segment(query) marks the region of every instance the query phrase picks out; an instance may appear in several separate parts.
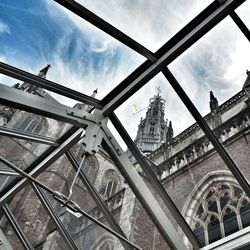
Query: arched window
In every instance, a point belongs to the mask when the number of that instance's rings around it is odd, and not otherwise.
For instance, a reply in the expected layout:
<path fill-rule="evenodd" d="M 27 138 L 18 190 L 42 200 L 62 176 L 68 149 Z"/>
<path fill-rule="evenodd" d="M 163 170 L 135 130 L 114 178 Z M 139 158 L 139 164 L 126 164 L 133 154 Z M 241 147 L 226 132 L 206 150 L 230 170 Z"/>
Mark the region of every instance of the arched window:
<path fill-rule="evenodd" d="M 189 205 L 186 205 L 186 211 L 184 215 L 195 234 L 203 246 L 210 244 L 239 230 L 250 225 L 250 200 L 232 176 L 225 178 L 221 178 L 221 175 L 211 177 L 210 175 L 203 185 L 198 185 L 192 195 L 194 195 L 189 201 Z"/>
<path fill-rule="evenodd" d="M 90 156 L 87 156 L 82 167 L 82 169 L 92 183 L 93 185 L 95 181 L 99 170 L 99 163 L 96 157 L 97 156 L 92 155 L 88 155 Z M 80 186 L 82 185 L 82 182 L 80 178 L 78 177 L 76 181 L 76 184 Z"/>
<path fill-rule="evenodd" d="M 94 155 L 91 155 L 87 157 L 83 166 L 83 170 L 85 173 L 89 178 L 92 183 L 94 183 L 95 180 L 99 169 L 99 165 L 98 161 Z"/>
<path fill-rule="evenodd" d="M 1 190 L 15 177 L 12 177 L 11 173 L 16 173 L 15 171 L 4 164 L 5 163 L 0 162 L 0 190 Z M 25 170 L 27 166 L 26 167 L 26 163 L 21 159 L 11 158 L 13 159 L 8 159 L 9 163 L 10 162 L 17 167 L 18 167 L 22 170 Z"/>
<path fill-rule="evenodd" d="M 105 233 L 106 234 L 101 235 L 97 238 L 95 239 L 95 243 L 88 249 L 92 250 L 113 250 L 117 249 L 115 247 L 117 244 L 113 237 Z"/>
<path fill-rule="evenodd" d="M 116 193 L 118 191 L 120 183 L 119 184 L 119 179 L 118 174 L 114 171 L 116 170 L 109 169 L 111 170 L 107 170 L 104 175 L 101 188 L 99 192 L 107 197 L 110 197 Z"/>
<path fill-rule="evenodd" d="M 42 124 L 41 119 L 37 119 L 34 117 L 27 117 L 21 124 L 19 127 L 20 130 L 32 133 L 38 134 L 42 129 Z"/>

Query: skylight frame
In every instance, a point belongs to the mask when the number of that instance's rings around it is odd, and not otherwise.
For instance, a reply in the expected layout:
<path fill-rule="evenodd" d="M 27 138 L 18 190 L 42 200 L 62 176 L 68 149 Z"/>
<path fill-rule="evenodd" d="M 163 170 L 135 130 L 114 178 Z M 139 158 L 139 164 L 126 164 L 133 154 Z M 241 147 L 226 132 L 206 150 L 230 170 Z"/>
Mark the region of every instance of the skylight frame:
<path fill-rule="evenodd" d="M 248 29 L 237 15 L 234 10 L 244 2 L 244 0 L 216 0 L 171 39 L 160 49 L 155 53 L 153 53 L 105 21 L 75 2 L 70 0 L 54 0 L 56 1 L 105 32 L 147 58 L 148 59 L 130 75 L 116 87 L 105 97 L 100 101 L 81 93 L 44 79 L 42 79 L 29 73 L 0 62 L 0 73 L 25 81 L 40 87 L 90 105 L 97 109 L 101 110 L 103 114 L 109 117 L 116 127 L 119 122 L 114 116 L 114 110 L 127 100 L 131 96 L 158 73 L 162 71 L 171 84 L 174 80 L 166 67 L 170 63 L 228 15 L 229 14 L 244 35 L 250 42 L 250 33 Z M 214 135 L 212 131 L 206 128 L 205 120 L 198 114 L 194 115 L 197 122 L 204 131 L 217 150 L 223 160 L 230 161 L 229 166 L 234 166 L 230 169 L 250 198 L 250 186 L 234 163 L 225 153 L 221 144 Z M 82 120 L 69 115 L 72 110 L 68 109 L 68 114 L 63 114 L 54 110 L 48 113 L 48 108 L 42 109 L 31 107 L 23 102 L 24 110 L 47 116 L 69 122 L 78 127 Z M 23 139 L 39 141 L 39 137 L 27 134 L 19 135 L 13 131 L 13 136 L 22 136 Z M 8 191 L 4 193 L 5 199 L 1 204 L 8 201 L 17 191 L 10 193 Z M 2 99 L 3 103 L 16 107 L 19 102 L 14 102 L 14 99 L 7 101 Z M 52 144 L 47 141 L 52 147 L 45 152 L 50 159 L 52 148 L 57 148 L 58 144 Z M 192 102 L 188 103 L 184 101 L 185 105 L 190 109 L 192 114 L 196 112 L 192 106 Z M 121 135 L 127 143 L 131 139 L 124 130 Z M 182 100 L 187 98 L 182 94 L 180 90 L 176 90 Z M 147 165 L 142 155 L 138 154 L 137 158 Z M 195 249 L 199 249 L 197 243 L 194 238 L 192 241 Z M 34 169 L 42 162 L 42 158 L 37 163 Z M 79 132 L 78 137 L 74 138 L 74 142 L 79 139 Z M 24 183 L 22 186 L 18 185 L 18 190 L 24 186 Z M 129 148 L 136 153 L 131 145 Z M 71 128 L 76 132 L 77 128 Z M 16 182 L 21 184 L 22 180 Z M 38 173 L 44 170 L 39 169 Z M 32 170 L 28 173 L 32 174 Z M 15 183 L 14 180 L 11 184 Z M 188 229 L 185 230 L 186 234 Z"/>

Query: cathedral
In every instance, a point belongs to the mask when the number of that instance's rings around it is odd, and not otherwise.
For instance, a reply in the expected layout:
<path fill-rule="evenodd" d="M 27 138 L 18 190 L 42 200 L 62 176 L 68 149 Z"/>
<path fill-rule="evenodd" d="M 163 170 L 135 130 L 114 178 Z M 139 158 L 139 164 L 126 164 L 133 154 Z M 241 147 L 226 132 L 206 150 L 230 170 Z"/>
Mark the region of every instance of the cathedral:
<path fill-rule="evenodd" d="M 150 99 L 145 118 L 141 118 L 134 142 L 152 168 L 164 188 L 188 224 L 199 241 L 202 247 L 225 240 L 229 235 L 232 239 L 249 234 L 250 218 L 250 200 L 233 176 L 197 123 L 193 124 L 178 135 L 174 135 L 174 121 L 169 121 L 165 115 L 166 110 L 165 106 L 166 100 L 158 93 Z M 87 155 L 83 161 L 81 143 L 74 143 L 69 151 L 40 173 L 37 179 L 52 189 L 70 198 L 75 202 L 86 212 L 106 225 L 110 224 L 91 195 L 87 186 L 72 167 L 72 161 L 82 162 L 82 169 L 113 215 L 128 239 L 143 250 L 158 249 L 156 250 L 171 249 L 167 244 L 126 182 L 108 153 L 101 146 L 96 153 Z M 55 225 L 55 220 L 59 220 L 67 230 L 77 249 L 95 249 L 104 250 L 131 249 L 116 237 L 96 224 L 87 217 L 71 210 L 40 190 L 33 184 L 29 184 L 18 192 L 4 209 L 14 216 L 23 233 L 31 246 L 24 246 L 18 237 L 12 223 L 2 213 L 0 223 L 0 249 L 70 249 L 69 245 L 65 243 L 58 229 Z M 246 178 L 250 179 L 249 165 L 250 119 L 250 75 L 247 70 L 247 77 L 242 90 L 220 105 L 212 90 L 208 102 L 210 113 L 205 116 L 205 120 L 228 152 Z M 70 124 L 3 105 L 0 105 L 0 122 L 2 130 L 6 132 L 12 131 L 33 133 L 43 137 L 51 138 L 51 144 L 69 132 L 71 128 Z M 47 144 L 15 137 L 0 135 L 1 146 L 0 155 L 22 170 L 26 170 L 49 148 Z M 26 92 L 32 95 L 44 98 L 51 103 L 59 103 L 46 90 L 25 82 L 12 85 L 16 90 Z M 12 181 L 21 176 L 1 161 L 0 166 L 0 192 L 4 191 Z M 159 203 L 164 207 L 163 203 L 156 191 L 154 186 L 147 177 L 129 150 L 127 155 L 134 167 L 140 174 Z M 163 209 L 188 249 L 193 249 L 188 239 L 179 226 L 170 210 L 165 208 Z M 53 219 L 41 199 L 36 198 L 39 193 L 51 202 L 52 209 L 57 212 Z M 92 107 L 86 104 L 78 103 L 74 106 L 75 110 L 91 111 Z M 39 72 L 38 77 L 45 78 L 51 65 L 48 65 Z M 95 98 L 97 90 L 91 96 Z"/>

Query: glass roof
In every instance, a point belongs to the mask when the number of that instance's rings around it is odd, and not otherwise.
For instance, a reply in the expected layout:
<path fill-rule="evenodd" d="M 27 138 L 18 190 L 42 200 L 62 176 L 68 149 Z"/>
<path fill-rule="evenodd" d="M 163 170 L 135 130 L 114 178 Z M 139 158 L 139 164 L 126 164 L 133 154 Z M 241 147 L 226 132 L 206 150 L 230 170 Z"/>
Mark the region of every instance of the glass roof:
<path fill-rule="evenodd" d="M 250 33 L 244 24 L 249 27 L 249 3 L 234 0 L 198 1 L 118 1 L 103 2 L 78 0 L 8 1 L 0 2 L 0 132 L 2 144 L 0 154 L 0 201 L 1 211 L 8 220 L 1 228 L 5 233 L 10 225 L 20 241 L 26 248 L 35 241 L 31 232 L 39 232 L 40 218 L 46 213 L 53 223 L 46 228 L 47 233 L 39 244 L 43 245 L 48 235 L 56 241 L 55 236 L 58 232 L 71 249 L 86 248 L 95 242 L 99 233 L 105 230 L 108 238 L 115 236 L 121 240 L 104 245 L 108 249 L 113 246 L 140 249 L 146 247 L 140 240 L 150 229 L 157 239 L 154 247 L 158 248 L 165 244 L 172 248 L 184 250 L 188 247 L 198 249 L 247 226 L 249 203 L 250 191 L 245 162 L 238 162 L 237 154 L 230 148 L 231 138 L 249 129 L 249 94 L 241 90 L 246 77 L 245 69 L 250 69 L 248 57 Z M 216 99 L 210 91 L 219 99 L 220 104 L 240 91 L 239 95 L 224 105 L 220 111 L 240 99 L 242 103 L 231 111 L 226 127 L 219 121 L 215 127 L 211 117 L 218 115 L 218 107 L 211 109 L 211 97 L 216 104 Z M 12 200 L 11 204 L 21 202 L 23 189 L 30 184 L 31 193 L 24 194 L 33 213 L 26 212 L 24 206 L 20 211 L 14 207 L 9 210 L 7 203 Z M 129 240 L 134 227 L 128 228 L 122 223 L 133 218 L 126 215 L 129 211 L 142 211 L 135 219 L 139 234 Z M 205 192 L 201 183 L 205 179 L 212 183 L 211 194 Z M 246 139 L 237 152 L 247 158 Z M 218 166 L 221 170 L 217 177 L 212 177 Z M 45 72 L 43 67 L 49 63 L 53 67 Z M 225 178 L 224 186 L 217 183 L 220 178 Z M 212 170 L 203 178 L 201 171 Z M 146 228 L 143 223 L 142 216 L 147 217 Z M 161 140 L 157 141 L 157 149 L 154 145 L 157 135 Z M 236 215 L 243 219 L 235 223 Z M 92 232 L 82 237 L 86 229 Z M 203 118 L 210 110 L 212 116 Z M 156 130 L 154 126 L 156 122 L 160 124 Z M 236 112 L 239 120 L 233 119 Z M 19 217 L 19 212 L 23 212 L 24 217 Z M 35 202 L 34 197 L 42 202 Z"/>
<path fill-rule="evenodd" d="M 206 0 L 201 2 L 196 0 L 186 1 L 181 0 L 173 1 L 171 0 L 166 2 L 162 0 L 152 1 L 148 0 L 144 1 L 136 0 L 138 1 L 127 1 L 121 0 L 119 1 L 111 0 L 108 5 L 104 2 L 78 0 L 78 2 L 111 24 L 125 33 L 152 51 L 156 51 L 196 15 L 200 12 L 212 2 L 211 0 Z"/>

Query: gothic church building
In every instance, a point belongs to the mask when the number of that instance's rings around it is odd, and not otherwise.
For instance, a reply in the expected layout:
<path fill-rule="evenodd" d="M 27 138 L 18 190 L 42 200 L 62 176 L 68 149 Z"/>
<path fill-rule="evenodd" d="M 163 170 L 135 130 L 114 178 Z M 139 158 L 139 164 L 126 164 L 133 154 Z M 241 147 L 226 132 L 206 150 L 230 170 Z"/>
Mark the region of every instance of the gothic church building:
<path fill-rule="evenodd" d="M 250 200 L 239 185 L 202 131 L 196 123 L 174 137 L 174 124 L 165 117 L 165 100 L 159 93 L 150 99 L 145 118 L 141 119 L 135 140 L 136 144 L 148 161 L 153 163 L 154 171 L 169 195 L 203 246 L 207 245 L 250 227 Z M 110 209 L 129 240 L 133 242 L 145 250 L 158 250 L 169 249 L 138 201 L 109 156 L 101 147 L 97 154 L 87 156 L 83 169 Z M 213 92 L 210 92 L 210 112 L 205 119 L 246 178 L 250 180 L 249 164 L 250 160 L 250 92 L 250 73 L 247 71 L 247 78 L 244 84 L 244 89 L 220 105 Z M 11 210 L 35 249 L 68 249 L 46 211 L 42 203 L 38 200 L 34 189 L 29 185 L 18 193 L 9 204 Z M 69 211 L 50 197 L 51 201 L 61 220 L 80 249 L 107 250 L 123 249 L 121 243 L 112 235 L 99 227 L 83 216 Z M 71 125 L 55 120 L 1 105 L 0 110 L 0 125 L 7 130 L 9 128 L 58 139 L 70 130 Z M 1 149 L 0 155 L 16 166 L 24 170 L 30 166 L 50 146 L 32 141 L 9 137 L 0 136 Z M 66 156 L 62 156 L 45 171 L 39 175 L 38 179 L 54 190 L 68 196 L 70 186 L 75 176 L 75 172 Z M 72 199 L 85 211 L 105 223 L 102 213 L 81 181 L 77 179 L 73 189 Z M 0 221 L 0 249 L 23 249 L 13 229 L 3 214 Z M 20 91 L 24 91 L 45 98 L 52 103 L 58 101 L 45 91 L 28 83 L 23 83 L 12 86 Z M 0 191 L 4 190 L 17 175 L 1 162 L 0 167 Z M 167 208 L 166 213 L 187 246 L 192 249 L 190 244 Z M 80 146 L 77 144 L 72 147 L 72 151 L 78 160 L 81 161 Z M 90 106 L 79 103 L 73 108 L 80 110 L 91 110 Z M 45 78 L 50 66 L 48 65 L 39 72 L 38 76 Z M 150 182 L 144 177 L 145 181 L 157 199 L 161 201 Z M 142 171 L 129 151 L 128 156 L 136 169 Z M 93 91 L 92 98 L 96 95 L 97 91 Z"/>

